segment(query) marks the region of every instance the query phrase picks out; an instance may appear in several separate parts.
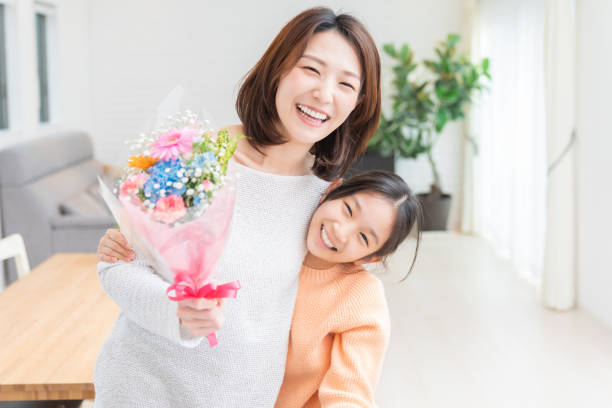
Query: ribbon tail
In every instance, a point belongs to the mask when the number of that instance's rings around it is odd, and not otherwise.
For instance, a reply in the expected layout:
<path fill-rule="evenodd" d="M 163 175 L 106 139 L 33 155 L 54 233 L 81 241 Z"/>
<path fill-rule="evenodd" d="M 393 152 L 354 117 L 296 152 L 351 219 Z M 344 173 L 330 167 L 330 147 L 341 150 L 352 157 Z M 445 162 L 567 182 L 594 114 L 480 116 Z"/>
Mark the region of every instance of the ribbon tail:
<path fill-rule="evenodd" d="M 208 339 L 210 347 L 215 347 L 218 343 L 217 336 L 216 338 L 216 333 L 212 333 L 206 336 L 207 340 Z"/>

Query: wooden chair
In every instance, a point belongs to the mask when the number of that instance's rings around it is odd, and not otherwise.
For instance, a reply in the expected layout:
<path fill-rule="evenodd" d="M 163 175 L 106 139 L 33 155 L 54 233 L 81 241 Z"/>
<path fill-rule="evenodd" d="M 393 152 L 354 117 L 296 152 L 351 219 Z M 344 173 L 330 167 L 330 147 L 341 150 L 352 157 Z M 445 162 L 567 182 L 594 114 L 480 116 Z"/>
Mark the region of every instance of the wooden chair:
<path fill-rule="evenodd" d="M 30 273 L 30 268 L 24 243 L 23 239 L 20 234 L 12 234 L 4 238 L 0 239 L 0 261 L 1 261 L 15 257 L 17 273 L 19 279 Z"/>

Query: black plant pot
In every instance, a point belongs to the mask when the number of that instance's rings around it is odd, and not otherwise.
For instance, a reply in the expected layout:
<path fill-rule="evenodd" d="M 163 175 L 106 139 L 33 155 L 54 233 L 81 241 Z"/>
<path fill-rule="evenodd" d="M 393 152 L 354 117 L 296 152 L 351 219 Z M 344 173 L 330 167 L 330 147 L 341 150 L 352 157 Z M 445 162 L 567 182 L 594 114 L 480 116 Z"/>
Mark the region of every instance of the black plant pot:
<path fill-rule="evenodd" d="M 391 172 L 395 172 L 395 161 L 394 156 L 383 156 L 378 153 L 379 152 L 367 151 L 359 157 L 348 170 L 345 177 L 350 177 L 352 176 L 368 170 L 386 170 Z"/>
<path fill-rule="evenodd" d="M 438 231 L 447 229 L 447 223 L 451 202 L 451 195 L 442 193 L 443 194 L 427 193 L 416 194 L 422 204 L 424 215 L 424 221 L 422 229 L 426 231 Z"/>

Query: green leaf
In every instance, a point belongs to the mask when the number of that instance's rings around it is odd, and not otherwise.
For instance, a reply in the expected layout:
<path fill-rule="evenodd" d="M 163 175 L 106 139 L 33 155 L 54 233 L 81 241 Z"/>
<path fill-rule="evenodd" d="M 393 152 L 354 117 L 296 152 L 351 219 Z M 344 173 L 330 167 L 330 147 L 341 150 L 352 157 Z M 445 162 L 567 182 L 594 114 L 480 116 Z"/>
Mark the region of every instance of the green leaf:
<path fill-rule="evenodd" d="M 399 55 L 400 55 L 401 60 L 405 60 L 404 61 L 408 59 L 410 54 L 410 50 L 407 44 L 404 44 L 401 48 Z"/>
<path fill-rule="evenodd" d="M 489 60 L 488 58 L 484 58 L 481 65 L 482 67 L 483 73 L 486 73 L 488 71 L 489 67 Z"/>
<path fill-rule="evenodd" d="M 448 111 L 444 109 L 442 109 L 437 112 L 435 127 L 436 132 L 439 133 L 441 132 L 448 120 L 450 115 Z"/>
<path fill-rule="evenodd" d="M 435 62 L 431 61 L 425 61 L 423 62 L 426 67 L 435 72 L 439 71 L 439 64 Z"/>
<path fill-rule="evenodd" d="M 386 53 L 392 57 L 396 57 L 397 54 L 396 53 L 394 45 L 390 43 L 388 43 L 383 45 L 383 49 Z"/>
<path fill-rule="evenodd" d="M 446 43 L 447 43 L 448 48 L 454 48 L 460 40 L 461 39 L 460 35 L 452 33 L 450 34 L 448 34 Z"/>

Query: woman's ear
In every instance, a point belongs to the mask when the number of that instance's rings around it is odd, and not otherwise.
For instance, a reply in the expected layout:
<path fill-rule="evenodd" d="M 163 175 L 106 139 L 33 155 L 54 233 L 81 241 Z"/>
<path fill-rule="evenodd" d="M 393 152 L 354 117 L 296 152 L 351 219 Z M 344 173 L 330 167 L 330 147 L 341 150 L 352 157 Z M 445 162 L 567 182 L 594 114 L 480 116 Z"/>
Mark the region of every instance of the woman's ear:
<path fill-rule="evenodd" d="M 320 203 L 323 201 L 328 194 L 342 184 L 342 179 L 337 179 L 330 184 L 327 189 L 322 196 L 319 202 Z"/>

